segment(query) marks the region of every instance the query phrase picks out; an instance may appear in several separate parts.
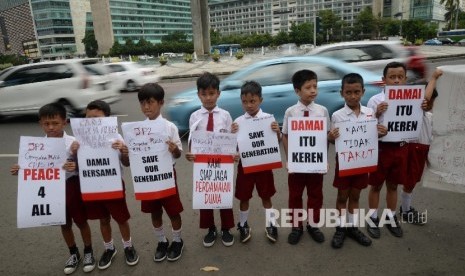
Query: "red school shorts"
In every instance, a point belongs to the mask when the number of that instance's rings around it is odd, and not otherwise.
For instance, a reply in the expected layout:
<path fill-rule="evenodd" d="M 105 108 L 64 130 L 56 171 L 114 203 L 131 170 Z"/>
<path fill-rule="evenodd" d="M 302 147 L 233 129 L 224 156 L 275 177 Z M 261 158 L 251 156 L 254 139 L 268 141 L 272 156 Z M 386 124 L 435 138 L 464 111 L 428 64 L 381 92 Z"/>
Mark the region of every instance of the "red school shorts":
<path fill-rule="evenodd" d="M 127 205 L 125 196 L 122 198 L 107 200 L 84 201 L 85 207 L 86 205 L 87 218 L 92 220 L 95 219 L 102 219 L 106 218 L 110 216 L 119 224 L 125 223 L 130 218 L 130 214 Z M 123 179 L 123 189 L 125 192 L 125 184 Z"/>
<path fill-rule="evenodd" d="M 271 198 L 276 192 L 274 184 L 274 179 L 272 170 L 268 170 L 254 173 L 244 174 L 243 168 L 241 162 L 239 162 L 238 167 L 238 171 L 236 181 L 236 186 L 235 197 L 240 200 L 249 200 L 252 196 L 253 190 L 256 185 L 257 192 L 260 198 L 265 199 Z"/>
<path fill-rule="evenodd" d="M 71 219 L 77 224 L 81 224 L 86 223 L 87 219 L 84 202 L 83 202 L 81 193 L 80 186 L 79 176 L 75 175 L 66 179 L 66 219 L 67 223 L 71 223 Z"/>
<path fill-rule="evenodd" d="M 379 142 L 378 168 L 377 171 L 369 174 L 369 184 L 373 186 L 378 186 L 383 185 L 384 181 L 388 181 L 395 184 L 405 184 L 405 177 L 407 169 L 408 149 L 408 143 L 402 142 Z"/>
<path fill-rule="evenodd" d="M 410 188 L 413 189 L 420 180 L 421 180 L 427 159 L 430 146 L 428 145 L 416 143 L 409 143 L 408 148 L 408 172 L 405 184 L 406 188 Z"/>
<path fill-rule="evenodd" d="M 368 185 L 368 173 L 359 174 L 355 175 L 340 177 L 339 174 L 339 170 L 338 157 L 336 153 L 336 159 L 335 176 L 333 182 L 333 186 L 336 188 L 340 190 L 345 190 L 353 188 L 360 190 L 365 189 Z"/>

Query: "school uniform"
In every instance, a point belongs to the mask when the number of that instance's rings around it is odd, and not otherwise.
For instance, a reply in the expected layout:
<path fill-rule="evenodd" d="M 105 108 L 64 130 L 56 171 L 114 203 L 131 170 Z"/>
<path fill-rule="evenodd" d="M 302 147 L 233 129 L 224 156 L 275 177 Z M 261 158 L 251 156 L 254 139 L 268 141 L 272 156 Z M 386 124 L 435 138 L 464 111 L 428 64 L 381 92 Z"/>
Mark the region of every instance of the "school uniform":
<path fill-rule="evenodd" d="M 177 182 L 176 171 L 174 168 L 175 163 L 175 159 L 171 156 L 172 160 L 175 184 L 176 190 L 176 194 L 166 197 L 158 199 L 152 200 L 141 200 L 141 211 L 145 213 L 155 213 L 162 212 L 164 208 L 169 217 L 175 216 L 179 214 L 183 211 L 183 206 L 180 200 Z M 166 132 L 168 139 L 176 144 L 178 148 L 182 151 L 182 145 L 176 125 L 162 117 L 160 114 L 154 121 L 164 124 Z"/>
<path fill-rule="evenodd" d="M 377 171 L 369 174 L 369 184 L 373 186 L 382 186 L 385 180 L 396 184 L 404 184 L 407 171 L 408 143 L 404 141 L 387 142 L 379 141 L 378 167 Z M 380 103 L 385 101 L 384 89 L 383 91 L 371 97 L 366 107 L 373 109 L 376 113 L 377 107 Z M 384 113 L 378 119 L 378 121 L 381 125 L 384 121 Z"/>
<path fill-rule="evenodd" d="M 336 123 L 345 122 L 349 121 L 352 122 L 361 121 L 375 118 L 374 111 L 370 108 L 360 105 L 360 112 L 358 118 L 354 111 L 345 104 L 343 108 L 333 113 L 331 120 L 331 129 L 336 128 Z M 360 174 L 342 177 L 339 176 L 339 172 L 338 153 L 336 153 L 336 159 L 335 176 L 333 182 L 333 186 L 341 190 L 345 190 L 353 188 L 361 190 L 366 188 L 368 185 L 368 173 L 364 173 Z"/>
<path fill-rule="evenodd" d="M 288 184 L 289 192 L 288 205 L 290 209 L 303 209 L 302 197 L 304 189 L 307 188 L 307 209 L 313 209 L 313 222 L 318 223 L 320 219 L 320 211 L 323 201 L 323 194 L 322 190 L 323 180 L 323 174 L 313 173 L 288 173 Z M 313 102 L 307 106 L 306 106 L 299 101 L 297 103 L 286 110 L 283 121 L 282 133 L 286 135 L 288 134 L 288 117 L 304 117 L 308 116 L 315 117 L 325 117 L 327 121 L 327 126 L 331 125 L 327 108 Z M 292 217 L 291 221 L 293 224 L 294 218 L 294 210 L 292 210 Z M 299 220 L 299 228 L 303 225 Z"/>
<path fill-rule="evenodd" d="M 228 111 L 222 109 L 217 106 L 210 112 L 202 106 L 200 109 L 192 113 L 190 117 L 189 124 L 190 131 L 203 130 L 226 133 L 231 131 L 232 119 Z M 199 224 L 200 228 L 205 229 L 210 228 L 215 226 L 213 209 L 200 209 L 200 222 Z M 220 209 L 221 224 L 221 228 L 226 230 L 234 227 L 233 209 Z M 208 120 L 210 116 L 213 120 Z"/>
<path fill-rule="evenodd" d="M 274 183 L 274 179 L 272 170 L 268 170 L 257 172 L 245 174 L 242 165 L 241 161 L 239 161 L 237 174 L 236 181 L 236 186 L 235 197 L 238 199 L 243 201 L 248 200 L 252 197 L 253 190 L 256 185 L 258 195 L 263 199 L 268 199 L 272 197 L 276 192 Z M 244 121 L 249 119 L 256 118 L 261 118 L 266 117 L 271 115 L 263 112 L 261 108 L 255 116 L 251 116 L 250 114 L 246 113 L 237 118 L 234 122 L 239 124 Z"/>

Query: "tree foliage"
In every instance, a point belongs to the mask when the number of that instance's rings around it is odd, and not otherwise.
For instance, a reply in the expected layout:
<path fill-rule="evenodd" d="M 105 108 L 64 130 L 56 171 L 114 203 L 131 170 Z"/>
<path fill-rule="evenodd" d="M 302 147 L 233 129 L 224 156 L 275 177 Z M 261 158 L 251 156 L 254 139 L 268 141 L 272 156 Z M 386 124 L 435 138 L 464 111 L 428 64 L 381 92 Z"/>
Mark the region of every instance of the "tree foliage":
<path fill-rule="evenodd" d="M 86 55 L 89 57 L 96 57 L 98 52 L 98 44 L 96 38 L 95 40 L 95 35 L 93 30 L 86 30 L 85 33 L 85 35 L 81 42 L 84 44 L 85 48 Z"/>

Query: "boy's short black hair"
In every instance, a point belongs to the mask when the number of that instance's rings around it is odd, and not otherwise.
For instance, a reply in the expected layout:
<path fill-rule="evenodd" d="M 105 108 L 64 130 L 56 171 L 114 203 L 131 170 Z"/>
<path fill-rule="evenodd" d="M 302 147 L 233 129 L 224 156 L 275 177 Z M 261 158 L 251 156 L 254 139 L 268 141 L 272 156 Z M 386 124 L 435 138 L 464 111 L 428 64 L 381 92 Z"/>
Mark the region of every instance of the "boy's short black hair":
<path fill-rule="evenodd" d="M 304 69 L 305 70 L 300 70 L 294 73 L 294 74 L 292 77 L 292 82 L 294 89 L 301 89 L 305 82 L 307 81 L 316 80 L 317 82 L 317 74 L 314 72 L 310 70 Z"/>
<path fill-rule="evenodd" d="M 392 62 L 388 63 L 385 67 L 383 71 L 383 76 L 386 77 L 388 69 L 395 68 L 403 67 L 405 74 L 407 71 L 405 64 L 400 62 Z"/>
<path fill-rule="evenodd" d="M 39 110 L 38 115 L 39 119 L 45 118 L 49 118 L 53 117 L 58 116 L 63 119 L 66 120 L 67 116 L 66 117 L 67 113 L 66 109 L 62 104 L 58 103 L 52 103 L 42 106 Z"/>
<path fill-rule="evenodd" d="M 99 110 L 103 112 L 106 117 L 110 116 L 111 112 L 111 109 L 109 104 L 104 101 L 100 100 L 94 100 L 87 105 L 86 109 L 89 110 Z"/>
<path fill-rule="evenodd" d="M 241 96 L 248 94 L 255 95 L 259 97 L 260 98 L 262 98 L 262 88 L 260 84 L 258 82 L 254 81 L 247 81 L 242 85 L 241 90 Z"/>
<path fill-rule="evenodd" d="M 164 94 L 165 94 L 164 90 L 159 84 L 155 83 L 147 83 L 141 87 L 138 93 L 138 98 L 139 102 L 145 101 L 150 99 L 152 98 L 159 102 L 164 100 Z"/>
<path fill-rule="evenodd" d="M 197 90 L 204 89 L 213 88 L 217 90 L 219 90 L 220 81 L 218 77 L 215 75 L 208 72 L 204 72 L 197 80 L 196 85 L 197 83 Z"/>
<path fill-rule="evenodd" d="M 360 83 L 363 90 L 364 86 L 364 82 L 363 78 L 360 74 L 356 73 L 349 73 L 344 76 L 341 83 L 341 92 L 344 88 L 344 84 L 349 84 Z"/>

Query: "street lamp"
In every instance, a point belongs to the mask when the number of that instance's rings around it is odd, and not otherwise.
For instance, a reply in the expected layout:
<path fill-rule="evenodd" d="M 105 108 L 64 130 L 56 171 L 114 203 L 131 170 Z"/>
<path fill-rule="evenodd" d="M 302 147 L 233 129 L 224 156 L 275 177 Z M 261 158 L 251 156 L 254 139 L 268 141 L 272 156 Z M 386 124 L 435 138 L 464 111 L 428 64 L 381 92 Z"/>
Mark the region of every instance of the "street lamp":
<path fill-rule="evenodd" d="M 395 14 L 394 17 L 399 17 L 400 15 L 400 35 L 402 38 L 402 29 L 403 13 L 405 12 L 399 12 Z"/>

